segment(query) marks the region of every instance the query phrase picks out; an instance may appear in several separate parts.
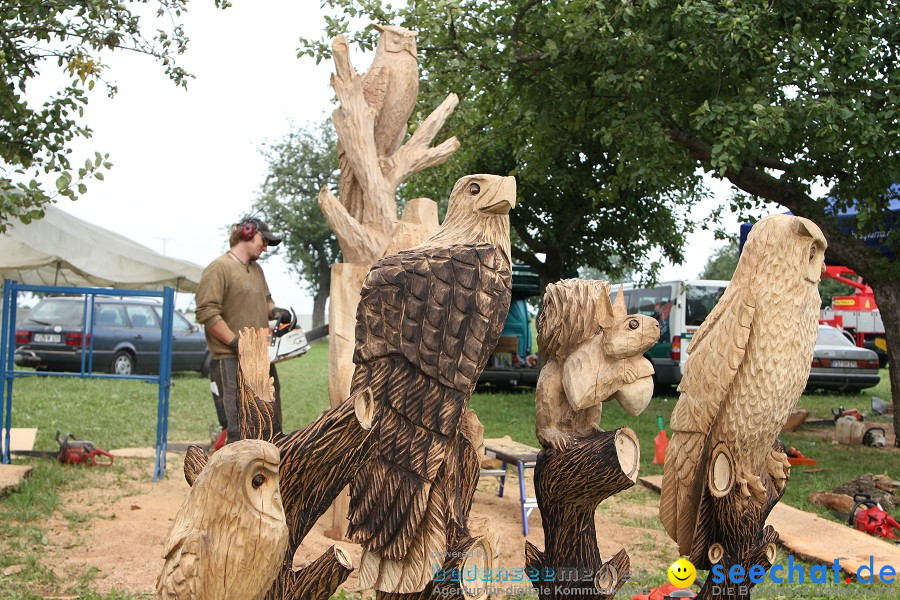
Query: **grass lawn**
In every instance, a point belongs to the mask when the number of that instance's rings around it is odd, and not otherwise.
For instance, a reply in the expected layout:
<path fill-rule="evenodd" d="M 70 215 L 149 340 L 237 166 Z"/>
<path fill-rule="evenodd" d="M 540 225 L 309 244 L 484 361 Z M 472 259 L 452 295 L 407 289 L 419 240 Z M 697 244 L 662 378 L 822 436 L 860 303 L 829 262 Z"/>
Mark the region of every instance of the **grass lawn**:
<path fill-rule="evenodd" d="M 90 440 L 104 449 L 153 446 L 156 436 L 157 386 L 137 382 L 28 377 L 14 381 L 13 427 L 38 427 L 37 449 L 56 449 L 56 429 Z M 19 571 L 0 577 L 0 599 L 27 599 L 48 597 L 47 590 L 62 590 L 89 600 L 126 600 L 133 596 L 114 595 L 100 596 L 91 591 L 91 573 L 76 582 L 59 582 L 41 563 L 41 546 L 47 543 L 42 521 L 52 514 L 68 520 L 74 528 L 82 518 L 60 506 L 59 493 L 84 487 L 90 476 L 87 470 L 61 466 L 50 460 L 15 459 L 35 465 L 35 471 L 18 492 L 0 498 L 0 573 L 12 565 L 26 565 Z M 830 490 L 860 474 L 885 472 L 900 479 L 900 456 L 894 451 L 834 445 L 828 437 L 807 427 L 798 433 L 781 435 L 783 442 L 818 460 L 822 472 L 806 473 L 806 467 L 795 468 L 783 500 L 789 504 L 833 518 L 827 511 L 809 504 L 810 491 Z M 327 382 L 328 343 L 316 341 L 308 355 L 279 365 L 285 432 L 304 427 L 328 407 Z M 514 440 L 535 446 L 533 389 L 504 390 L 480 388 L 470 401 L 485 426 L 485 437 L 511 436 Z M 170 398 L 169 441 L 208 441 L 210 425 L 217 422 L 207 380 L 194 373 L 180 373 L 175 376 Z M 652 463 L 657 414 L 668 422 L 678 396 L 673 392 L 655 397 L 641 417 L 630 417 L 616 403 L 605 405 L 602 423 L 607 430 L 626 425 L 636 431 L 641 443 L 641 475 L 662 473 L 662 468 Z M 809 409 L 811 418 L 830 418 L 832 409 L 840 406 L 868 411 L 871 395 L 890 398 L 887 370 L 882 370 L 882 384 L 859 394 L 811 394 L 801 397 L 800 406 Z M 779 597 L 779 590 L 771 589 L 764 597 Z M 889 422 L 888 418 L 875 418 L 875 422 Z M 805 595 L 814 598 L 832 595 Z M 878 588 L 869 585 L 870 594 Z"/>

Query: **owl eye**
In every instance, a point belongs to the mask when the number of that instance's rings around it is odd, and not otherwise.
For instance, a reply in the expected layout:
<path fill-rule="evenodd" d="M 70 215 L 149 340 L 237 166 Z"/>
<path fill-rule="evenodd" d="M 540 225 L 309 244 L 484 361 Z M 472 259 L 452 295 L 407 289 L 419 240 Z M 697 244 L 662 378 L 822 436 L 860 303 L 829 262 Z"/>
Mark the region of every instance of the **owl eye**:
<path fill-rule="evenodd" d="M 475 184 L 474 182 L 469 184 L 468 189 L 469 194 L 474 196 L 480 193 L 480 187 L 476 182 Z"/>
<path fill-rule="evenodd" d="M 638 328 L 639 326 L 639 322 L 635 319 L 633 319 L 629 321 L 628 325 L 629 329 L 634 330 Z"/>
<path fill-rule="evenodd" d="M 816 247 L 817 246 L 813 245 L 810 247 L 809 254 L 809 262 L 812 262 L 815 256 L 816 252 Z"/>
<path fill-rule="evenodd" d="M 262 473 L 257 473 L 252 479 L 252 485 L 254 489 L 260 488 L 266 482 L 266 478 Z"/>

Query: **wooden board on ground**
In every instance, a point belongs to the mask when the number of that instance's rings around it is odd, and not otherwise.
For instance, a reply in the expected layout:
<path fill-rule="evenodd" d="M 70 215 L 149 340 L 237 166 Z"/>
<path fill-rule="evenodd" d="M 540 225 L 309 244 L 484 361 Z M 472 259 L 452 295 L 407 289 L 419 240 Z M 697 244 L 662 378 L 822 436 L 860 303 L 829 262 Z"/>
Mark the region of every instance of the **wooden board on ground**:
<path fill-rule="evenodd" d="M 781 543 L 796 557 L 816 563 L 832 565 L 835 559 L 839 559 L 843 572 L 855 576 L 860 567 L 870 567 L 870 557 L 874 565 L 874 576 L 878 578 L 878 570 L 885 565 L 900 566 L 900 548 L 882 540 L 851 528 L 779 502 L 770 513 L 767 524 L 773 526 L 779 534 Z M 661 489 L 662 476 L 647 476 L 639 478 L 642 484 L 658 493 Z M 863 576 L 867 575 L 869 571 L 864 571 Z"/>
<path fill-rule="evenodd" d="M 33 467 L 28 465 L 18 465 L 2 464 L 0 467 L 0 495 L 9 492 L 15 491 L 18 487 L 23 479 L 31 474 Z"/>

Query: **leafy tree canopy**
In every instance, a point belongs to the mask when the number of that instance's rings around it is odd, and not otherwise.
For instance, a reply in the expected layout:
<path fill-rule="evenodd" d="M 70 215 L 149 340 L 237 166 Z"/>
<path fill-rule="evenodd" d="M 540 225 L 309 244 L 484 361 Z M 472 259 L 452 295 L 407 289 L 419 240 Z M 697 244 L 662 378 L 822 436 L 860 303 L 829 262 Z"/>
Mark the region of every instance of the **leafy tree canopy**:
<path fill-rule="evenodd" d="M 399 22 L 419 31 L 420 66 L 424 81 L 416 123 L 449 92 L 457 93 L 462 101 L 445 130 L 459 137 L 463 145 L 446 165 L 420 174 L 402 190 L 408 196 L 444 197 L 461 174 L 479 172 L 516 175 L 519 202 L 511 217 L 514 234 L 514 258 L 535 268 L 545 284 L 580 266 L 592 266 L 618 279 L 631 269 L 654 273 L 659 265 L 646 257 L 660 254 L 676 262 L 681 261 L 686 232 L 692 227 L 686 218 L 688 206 L 698 198 L 699 173 L 685 166 L 690 160 L 668 150 L 667 159 L 681 164 L 667 173 L 624 162 L 620 140 L 602 134 L 596 126 L 606 108 L 592 77 L 583 77 L 583 67 L 545 44 L 547 34 L 564 34 L 580 44 L 588 42 L 595 30 L 568 6 L 577 3 L 419 2 L 390 13 L 374 2 L 330 1 L 343 15 L 329 21 L 328 39 L 304 42 L 303 51 L 320 59 L 330 53 L 329 37 L 344 31 L 350 19 L 364 15 L 376 22 Z M 363 47 L 371 47 L 375 37 L 368 29 L 353 36 Z"/>
<path fill-rule="evenodd" d="M 859 212 L 857 228 L 862 235 L 883 229 L 900 174 L 900 114 L 897 103 L 900 8 L 895 0 L 605 0 L 510 0 L 416 0 L 391 11 L 376 0 L 327 0 L 342 15 L 329 21 L 328 36 L 344 32 L 351 19 L 398 23 L 417 30 L 427 102 L 452 90 L 463 99 L 454 123 L 464 145 L 450 171 L 485 170 L 517 174 L 521 185 L 521 207 L 515 211 L 514 227 L 531 252 L 547 252 L 547 262 L 583 264 L 610 272 L 601 261 L 611 248 L 624 259 L 638 260 L 657 244 L 666 256 L 679 260 L 684 229 L 674 225 L 699 192 L 701 171 L 726 180 L 742 192 L 725 208 L 741 212 L 763 198 L 819 223 L 829 240 L 828 257 L 855 270 L 872 285 L 885 322 L 892 365 L 900 361 L 900 263 L 841 230 L 834 213 L 854 203 Z M 897 427 L 900 431 L 900 370 L 890 371 Z M 900 226 L 887 227 L 885 244 L 900 255 Z M 301 51 L 321 57 L 329 51 L 324 42 L 302 42 Z M 572 250 L 562 249 L 556 234 L 571 231 Z M 350 36 L 371 42 L 374 32 L 367 30 Z M 834 201 L 821 198 L 825 188 Z"/>
<path fill-rule="evenodd" d="M 174 59 L 185 51 L 188 40 L 179 19 L 187 9 L 187 0 L 122 1 L 102 0 L 79 2 L 56 0 L 0 0 L 0 161 L 0 233 L 12 217 L 26 221 L 43 216 L 42 206 L 57 195 L 73 199 L 87 191 L 86 178 L 103 179 L 102 169 L 109 169 L 108 156 L 98 153 L 77 164 L 72 156 L 71 143 L 78 138 L 90 138 L 91 130 L 83 118 L 83 110 L 88 101 L 87 92 L 100 82 L 112 97 L 118 89 L 108 76 L 103 54 L 117 50 L 126 50 L 148 55 L 157 60 L 174 83 L 184 86 L 191 76 Z M 28 97 L 31 86 L 42 71 L 58 70 L 68 81 L 43 101 Z M 148 9 L 155 9 L 154 34 L 145 34 L 143 27 Z M 47 176 L 56 182 L 52 190 L 39 181 Z M 225 8 L 231 4 L 226 0 L 215 0 L 216 7 Z"/>
<path fill-rule="evenodd" d="M 889 185 L 898 180 L 898 117 L 896 101 L 897 4 L 893 2 L 827 0 L 823 3 L 660 0 L 594 2 L 418 0 L 391 11 L 369 0 L 331 0 L 326 3 L 341 12 L 329 21 L 328 37 L 344 32 L 353 19 L 400 23 L 419 31 L 422 74 L 427 83 L 422 104 L 430 106 L 451 90 L 464 100 L 453 121 L 464 144 L 446 173 L 479 168 L 518 175 L 523 198 L 515 219 L 517 232 L 538 251 L 553 244 L 550 231 L 584 221 L 577 234 L 596 235 L 607 214 L 628 237 L 649 240 L 628 249 L 642 253 L 659 243 L 667 257 L 680 258 L 679 251 L 663 238 L 683 242 L 681 232 L 657 229 L 658 220 L 672 222 L 698 192 L 698 167 L 727 180 L 746 193 L 731 202 L 731 209 L 747 208 L 757 197 L 775 201 L 824 224 L 842 263 L 856 262 L 870 277 L 886 270 L 896 276 L 897 269 L 829 225 L 829 205 L 810 196 L 814 185 L 830 189 L 839 207 L 855 201 L 860 209 L 859 226 L 864 233 L 877 228 L 887 207 Z M 301 51 L 321 58 L 329 53 L 328 40 L 303 41 Z M 608 239 L 596 241 L 603 255 L 617 242 L 616 232 L 602 228 Z M 370 48 L 376 36 L 369 28 L 350 36 Z M 585 241 L 576 240 L 568 256 L 583 257 Z M 581 210 L 593 218 L 578 219 Z"/>
<path fill-rule="evenodd" d="M 329 294 L 331 265 L 338 260 L 340 251 L 338 243 L 318 206 L 318 193 L 323 186 L 336 189 L 338 172 L 337 143 L 334 128 L 329 121 L 315 127 L 294 127 L 279 141 L 265 146 L 262 151 L 268 162 L 268 170 L 255 206 L 264 216 L 266 221 L 278 231 L 284 232 L 283 253 L 292 270 L 303 280 L 314 297 L 313 326 L 324 324 L 325 306 Z"/>

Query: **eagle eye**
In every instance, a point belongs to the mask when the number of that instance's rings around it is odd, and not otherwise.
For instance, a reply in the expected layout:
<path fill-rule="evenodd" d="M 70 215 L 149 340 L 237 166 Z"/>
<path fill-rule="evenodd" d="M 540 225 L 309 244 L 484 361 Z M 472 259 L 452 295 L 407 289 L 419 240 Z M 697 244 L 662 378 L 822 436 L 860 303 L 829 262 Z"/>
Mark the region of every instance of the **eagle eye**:
<path fill-rule="evenodd" d="M 629 329 L 634 330 L 638 328 L 639 324 L 637 320 L 635 319 L 631 319 L 628 324 Z"/>
<path fill-rule="evenodd" d="M 252 485 L 254 489 L 258 489 L 266 482 L 266 478 L 262 473 L 257 473 L 252 479 Z"/>
<path fill-rule="evenodd" d="M 468 189 L 469 194 L 474 196 L 480 193 L 480 186 L 476 183 L 473 182 L 469 184 Z"/>

